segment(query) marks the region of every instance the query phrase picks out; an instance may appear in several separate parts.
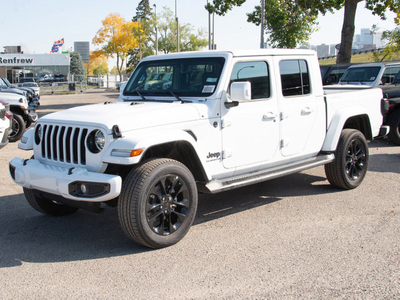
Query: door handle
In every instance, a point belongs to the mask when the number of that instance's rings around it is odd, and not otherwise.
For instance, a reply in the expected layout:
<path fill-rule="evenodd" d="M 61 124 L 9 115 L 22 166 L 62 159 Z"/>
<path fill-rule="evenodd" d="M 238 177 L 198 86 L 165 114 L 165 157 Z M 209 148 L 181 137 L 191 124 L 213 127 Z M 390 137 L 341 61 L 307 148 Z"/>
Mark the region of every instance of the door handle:
<path fill-rule="evenodd" d="M 314 110 L 308 107 L 305 108 L 303 108 L 301 112 L 301 115 L 311 114 L 313 111 Z"/>
<path fill-rule="evenodd" d="M 275 119 L 277 116 L 278 115 L 272 112 L 269 112 L 263 115 L 263 120 Z"/>

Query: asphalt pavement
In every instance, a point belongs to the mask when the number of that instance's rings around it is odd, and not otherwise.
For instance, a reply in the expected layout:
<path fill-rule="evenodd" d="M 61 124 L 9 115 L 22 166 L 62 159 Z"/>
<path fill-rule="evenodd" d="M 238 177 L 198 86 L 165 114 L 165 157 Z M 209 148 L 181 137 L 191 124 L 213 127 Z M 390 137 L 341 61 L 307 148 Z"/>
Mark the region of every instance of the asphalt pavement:
<path fill-rule="evenodd" d="M 370 143 L 370 165 L 366 178 L 359 188 L 348 191 L 340 190 L 329 185 L 322 167 L 247 187 L 213 195 L 200 195 L 198 212 L 194 224 L 185 238 L 173 247 L 157 250 L 151 250 L 134 243 L 125 236 L 119 224 L 116 208 L 107 209 L 101 214 L 94 214 L 81 210 L 70 216 L 56 218 L 42 215 L 29 206 L 20 187 L 12 182 L 8 172 L 8 161 L 15 156 L 29 158 L 33 153 L 17 149 L 17 143 L 13 143 L 0 150 L 0 256 L 0 299 L 260 299 L 400 299 L 400 148 L 382 139 Z M 116 100 L 116 92 L 94 90 L 79 94 L 42 96 L 39 115 L 79 105 Z"/>

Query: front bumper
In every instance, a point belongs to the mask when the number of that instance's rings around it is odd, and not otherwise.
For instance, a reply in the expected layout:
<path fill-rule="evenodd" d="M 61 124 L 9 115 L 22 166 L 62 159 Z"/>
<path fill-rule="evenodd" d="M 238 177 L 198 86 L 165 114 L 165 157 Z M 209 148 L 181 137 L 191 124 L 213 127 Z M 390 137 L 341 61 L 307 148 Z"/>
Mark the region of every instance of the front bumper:
<path fill-rule="evenodd" d="M 9 164 L 10 174 L 14 182 L 25 188 L 38 190 L 63 197 L 74 201 L 97 202 L 104 202 L 118 197 L 121 191 L 122 181 L 120 176 L 91 172 L 88 171 L 84 168 L 70 168 L 45 165 L 34 159 L 26 160 L 19 158 L 13 158 Z M 84 184 L 86 193 L 81 191 Z"/>

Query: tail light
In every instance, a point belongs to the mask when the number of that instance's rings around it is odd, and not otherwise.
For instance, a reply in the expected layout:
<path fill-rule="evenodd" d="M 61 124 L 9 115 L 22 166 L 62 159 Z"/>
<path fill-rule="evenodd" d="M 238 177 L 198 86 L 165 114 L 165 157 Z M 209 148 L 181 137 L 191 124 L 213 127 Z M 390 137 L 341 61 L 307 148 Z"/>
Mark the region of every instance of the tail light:
<path fill-rule="evenodd" d="M 10 120 L 13 118 L 13 113 L 11 111 L 7 110 L 5 113 L 5 117 Z"/>
<path fill-rule="evenodd" d="M 383 99 L 382 97 L 381 104 L 381 110 L 383 114 L 387 114 L 389 110 L 389 101 L 388 97 L 384 97 Z"/>

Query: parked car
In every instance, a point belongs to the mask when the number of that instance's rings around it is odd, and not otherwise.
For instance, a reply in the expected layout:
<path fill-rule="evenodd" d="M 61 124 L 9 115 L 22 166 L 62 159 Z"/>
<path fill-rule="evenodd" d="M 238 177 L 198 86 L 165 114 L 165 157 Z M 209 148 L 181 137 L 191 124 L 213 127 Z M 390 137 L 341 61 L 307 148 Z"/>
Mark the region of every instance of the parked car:
<path fill-rule="evenodd" d="M 24 78 L 19 78 L 19 83 L 34 82 L 35 82 L 34 78 L 32 77 L 26 77 Z"/>
<path fill-rule="evenodd" d="M 11 126 L 12 128 L 12 119 L 13 115 L 11 111 L 10 110 L 10 106 L 6 101 L 0 100 L 0 149 L 7 145 L 9 141 L 8 138 L 10 134 L 12 131 Z"/>
<path fill-rule="evenodd" d="M 9 141 L 12 142 L 18 141 L 22 136 L 25 131 L 30 125 L 36 121 L 38 117 L 34 107 L 31 107 L 25 95 L 11 92 L 0 91 L 0 100 L 9 103 L 11 112 L 13 113 L 12 120 L 12 131 L 9 135 Z"/>
<path fill-rule="evenodd" d="M 26 83 L 21 83 L 20 82 L 19 87 L 28 87 L 34 90 L 35 94 L 39 100 L 40 98 L 40 89 L 39 85 L 35 82 L 24 82 Z"/>
<path fill-rule="evenodd" d="M 389 108 L 384 119 L 384 124 L 390 126 L 390 131 L 388 135 L 389 139 L 395 144 L 400 145 L 400 74 L 399 76 L 400 68 L 400 62 L 380 62 L 378 63 L 362 64 L 349 67 L 338 83 L 341 85 L 363 85 L 373 87 L 379 87 L 382 89 L 383 93 L 389 100 Z"/>
<path fill-rule="evenodd" d="M 337 84 L 345 72 L 350 66 L 351 64 L 337 64 L 333 65 L 320 65 L 321 76 L 323 84 L 324 85 L 328 85 Z"/>

